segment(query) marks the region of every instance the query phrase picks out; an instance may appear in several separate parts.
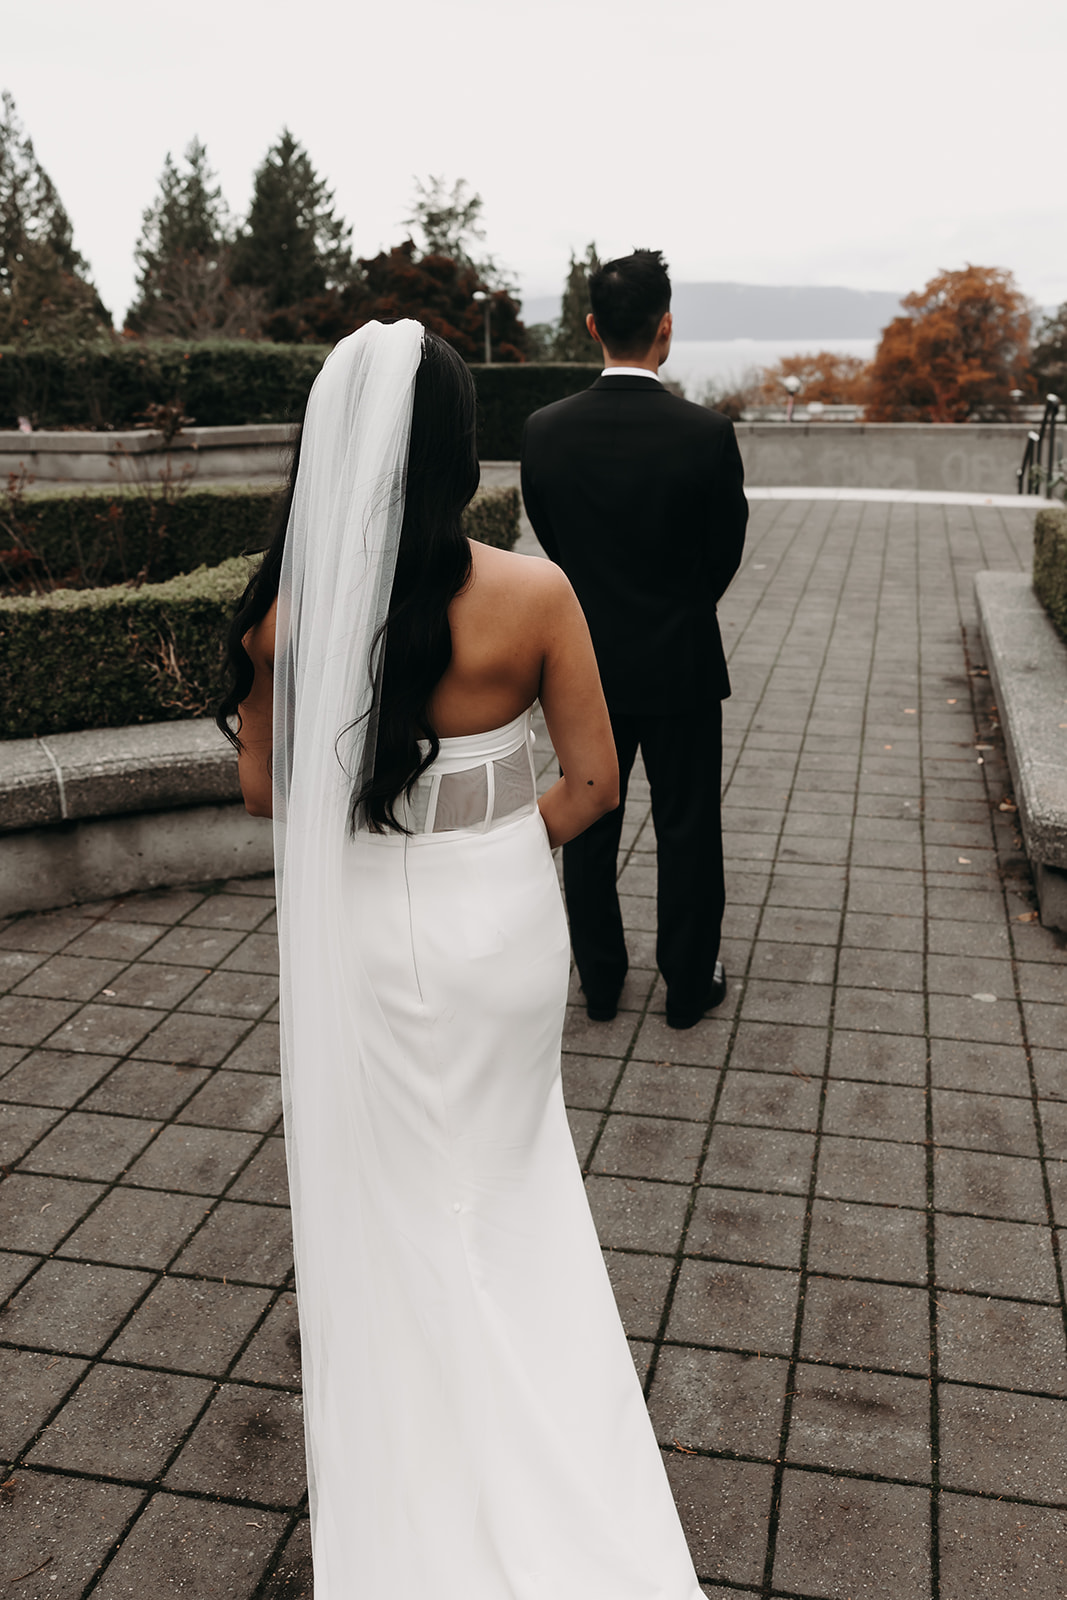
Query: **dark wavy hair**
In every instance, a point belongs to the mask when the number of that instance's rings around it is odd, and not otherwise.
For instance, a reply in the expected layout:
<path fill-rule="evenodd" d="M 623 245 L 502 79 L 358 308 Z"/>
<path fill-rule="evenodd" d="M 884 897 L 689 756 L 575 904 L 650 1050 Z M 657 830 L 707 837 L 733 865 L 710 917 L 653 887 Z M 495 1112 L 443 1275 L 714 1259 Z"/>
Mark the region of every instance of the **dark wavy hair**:
<path fill-rule="evenodd" d="M 373 832 L 406 831 L 395 816 L 395 805 L 439 754 L 440 742 L 428 718 L 429 700 L 452 659 L 448 606 L 470 578 L 471 551 L 462 526 L 462 513 L 478 487 L 475 390 L 468 367 L 449 344 L 427 331 L 415 382 L 403 521 L 388 614 L 371 647 L 371 674 L 374 687 L 369 723 L 375 734 L 372 767 L 355 781 L 350 817 L 353 829 L 362 820 Z M 251 690 L 255 670 L 242 642 L 250 630 L 265 617 L 277 595 L 286 534 L 299 465 L 300 441 L 298 436 L 288 484 L 272 538 L 261 563 L 239 601 L 227 634 L 226 655 L 229 683 L 215 714 L 219 729 L 240 749 L 240 706 Z"/>
<path fill-rule="evenodd" d="M 636 249 L 630 255 L 602 263 L 588 278 L 590 303 L 599 335 L 609 352 L 616 357 L 634 356 L 643 357 L 651 348 L 664 313 L 670 308 L 671 288 L 668 269 L 660 251 Z"/>

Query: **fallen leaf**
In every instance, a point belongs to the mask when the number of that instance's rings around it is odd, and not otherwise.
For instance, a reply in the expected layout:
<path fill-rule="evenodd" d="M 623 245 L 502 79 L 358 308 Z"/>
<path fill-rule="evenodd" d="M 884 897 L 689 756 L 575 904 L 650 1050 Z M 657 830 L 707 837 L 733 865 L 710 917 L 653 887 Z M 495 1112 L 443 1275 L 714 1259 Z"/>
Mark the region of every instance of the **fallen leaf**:
<path fill-rule="evenodd" d="M 974 1000 L 986 1003 L 994 1003 L 997 998 L 995 994 L 989 993 L 976 993 L 969 996 Z"/>
<path fill-rule="evenodd" d="M 1038 911 L 1030 911 L 1026 913 L 1020 914 L 1015 919 L 1021 922 L 1030 923 L 1038 920 Z"/>
<path fill-rule="evenodd" d="M 884 750 L 891 751 L 893 747 L 891 744 L 884 745 Z"/>
<path fill-rule="evenodd" d="M 904 714 L 917 714 L 916 708 L 904 708 Z"/>
<path fill-rule="evenodd" d="M 998 810 L 1002 812 L 1013 812 L 1017 811 L 1017 806 L 1014 801 L 1007 797 L 999 803 Z"/>
<path fill-rule="evenodd" d="M 971 864 L 971 858 L 958 857 L 958 864 Z"/>
<path fill-rule="evenodd" d="M 951 698 L 946 700 L 946 703 L 950 705 L 954 705 L 958 703 L 957 698 Z"/>
<path fill-rule="evenodd" d="M 115 997 L 116 991 L 106 988 L 102 990 L 102 994 L 109 997 Z"/>
<path fill-rule="evenodd" d="M 991 750 L 994 748 L 991 744 L 979 743 L 973 747 L 977 750 Z"/>

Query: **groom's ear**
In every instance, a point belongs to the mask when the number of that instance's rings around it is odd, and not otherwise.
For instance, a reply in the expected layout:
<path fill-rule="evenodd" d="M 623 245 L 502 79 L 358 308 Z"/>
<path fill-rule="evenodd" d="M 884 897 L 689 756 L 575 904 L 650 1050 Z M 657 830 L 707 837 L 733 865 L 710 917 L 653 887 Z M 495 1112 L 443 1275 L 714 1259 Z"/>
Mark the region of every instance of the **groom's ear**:
<path fill-rule="evenodd" d="M 597 330 L 595 320 L 591 312 L 586 315 L 585 324 L 592 339 L 601 344 L 603 343 Z"/>

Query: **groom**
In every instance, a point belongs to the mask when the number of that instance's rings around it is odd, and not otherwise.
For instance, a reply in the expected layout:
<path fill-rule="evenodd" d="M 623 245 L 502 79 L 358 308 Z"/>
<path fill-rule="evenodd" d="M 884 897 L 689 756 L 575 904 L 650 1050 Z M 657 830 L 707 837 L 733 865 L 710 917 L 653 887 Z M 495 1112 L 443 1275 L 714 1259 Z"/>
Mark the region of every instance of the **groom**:
<path fill-rule="evenodd" d="M 589 278 L 589 333 L 602 347 L 605 371 L 589 389 L 535 412 L 526 423 L 522 449 L 522 489 L 528 515 L 544 551 L 568 574 L 587 617 L 612 720 L 620 767 L 621 805 L 564 848 L 564 880 L 575 957 L 590 1019 L 607 1021 L 615 1015 L 628 963 L 615 880 L 627 781 L 639 747 L 650 786 L 658 855 L 657 962 L 666 984 L 666 1019 L 671 1028 L 690 1028 L 726 995 L 725 973 L 718 957 L 724 894 L 720 809 L 722 742 L 721 701 L 731 693 L 715 608 L 740 563 L 747 518 L 742 465 L 732 425 L 722 414 L 674 397 L 657 379 L 671 346 L 670 280 L 658 251 L 639 250 L 598 267 Z"/>

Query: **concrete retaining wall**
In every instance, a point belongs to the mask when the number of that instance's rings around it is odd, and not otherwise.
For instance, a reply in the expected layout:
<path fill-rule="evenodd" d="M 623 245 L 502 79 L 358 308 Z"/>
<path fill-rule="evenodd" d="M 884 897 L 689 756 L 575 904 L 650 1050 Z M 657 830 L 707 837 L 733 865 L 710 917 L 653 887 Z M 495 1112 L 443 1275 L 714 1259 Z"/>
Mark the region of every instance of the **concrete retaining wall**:
<path fill-rule="evenodd" d="M 1036 596 L 1028 574 L 990 571 L 975 574 L 975 593 L 989 674 L 1005 735 L 1006 749 L 1024 845 L 1034 873 L 1042 923 L 1067 931 L 1067 649 Z"/>
<path fill-rule="evenodd" d="M 188 428 L 164 451 L 160 434 L 151 430 L 106 433 L 42 431 L 29 434 L 0 430 L 0 477 L 24 469 L 38 485 L 89 484 L 113 485 L 120 482 L 155 481 L 167 461 L 174 472 L 209 481 L 278 480 L 288 471 L 289 448 L 297 430 L 291 425 L 258 425 L 227 428 Z"/>
<path fill-rule="evenodd" d="M 1023 456 L 1027 430 L 1022 424 L 975 425 L 739 423 L 736 428 L 747 480 L 751 486 L 858 487 L 1011 494 L 1016 490 L 1016 474 Z"/>
<path fill-rule="evenodd" d="M 799 423 L 738 423 L 737 430 L 748 481 L 752 486 L 865 487 L 994 493 L 1014 493 L 1027 431 L 1025 424 L 970 425 Z M 207 481 L 280 479 L 285 474 L 294 429 L 286 424 L 227 428 L 190 428 L 164 453 L 159 435 L 148 431 L 124 433 L 0 433 L 0 476 L 24 466 L 39 484 L 78 483 L 112 484 L 121 480 L 156 478 L 167 458 L 175 471 L 189 469 L 191 476 Z M 487 463 L 483 481 L 492 482 L 492 469 L 515 464 Z"/>
<path fill-rule="evenodd" d="M 250 817 L 240 803 L 101 818 L 0 835 L 0 915 L 86 903 L 156 888 L 261 874 L 273 870 L 272 826 L 269 820 Z"/>
<path fill-rule="evenodd" d="M 274 867 L 271 821 L 248 816 L 240 799 L 235 753 L 208 718 L 185 721 L 0 742 L 0 915 L 97 900 L 158 887 L 268 872 Z"/>

